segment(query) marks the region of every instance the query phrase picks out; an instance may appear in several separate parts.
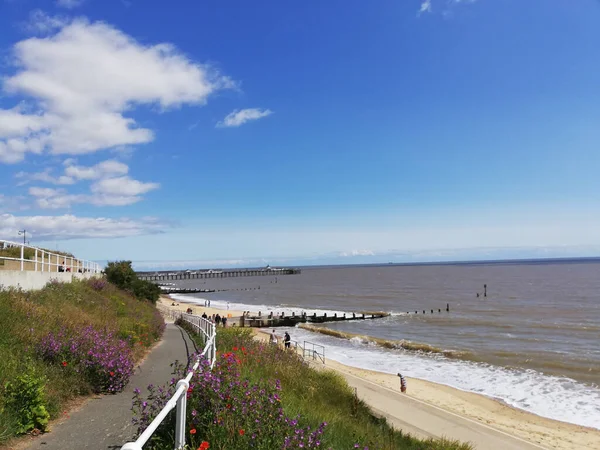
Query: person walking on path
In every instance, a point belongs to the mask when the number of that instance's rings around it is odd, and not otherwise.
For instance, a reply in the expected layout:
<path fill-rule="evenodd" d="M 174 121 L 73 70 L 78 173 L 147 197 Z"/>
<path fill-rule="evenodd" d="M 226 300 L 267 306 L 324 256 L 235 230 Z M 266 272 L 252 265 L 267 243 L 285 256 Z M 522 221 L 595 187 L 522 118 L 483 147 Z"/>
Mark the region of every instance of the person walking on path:
<path fill-rule="evenodd" d="M 286 330 L 284 338 L 284 345 L 286 349 L 290 348 L 290 343 L 291 339 L 289 334 Z"/>
<path fill-rule="evenodd" d="M 223 327 L 226 328 L 227 318 L 228 317 L 223 316 L 221 320 L 222 324 Z"/>
<path fill-rule="evenodd" d="M 278 343 L 278 339 L 275 333 L 275 332 L 274 328 L 270 336 L 270 343 L 274 345 L 277 345 Z"/>
<path fill-rule="evenodd" d="M 407 389 L 407 386 L 406 381 L 404 377 L 401 373 L 397 373 L 400 378 L 401 391 L 402 393 L 406 393 Z"/>

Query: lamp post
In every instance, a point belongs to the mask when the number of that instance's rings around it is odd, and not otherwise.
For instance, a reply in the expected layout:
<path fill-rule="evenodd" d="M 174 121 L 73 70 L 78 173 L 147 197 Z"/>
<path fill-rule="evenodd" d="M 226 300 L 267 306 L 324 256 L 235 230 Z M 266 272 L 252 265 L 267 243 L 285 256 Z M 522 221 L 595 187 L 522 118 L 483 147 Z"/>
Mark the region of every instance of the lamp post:
<path fill-rule="evenodd" d="M 18 233 L 19 235 L 23 235 L 23 244 L 26 245 L 26 233 L 27 233 L 25 229 L 23 230 L 19 230 Z"/>

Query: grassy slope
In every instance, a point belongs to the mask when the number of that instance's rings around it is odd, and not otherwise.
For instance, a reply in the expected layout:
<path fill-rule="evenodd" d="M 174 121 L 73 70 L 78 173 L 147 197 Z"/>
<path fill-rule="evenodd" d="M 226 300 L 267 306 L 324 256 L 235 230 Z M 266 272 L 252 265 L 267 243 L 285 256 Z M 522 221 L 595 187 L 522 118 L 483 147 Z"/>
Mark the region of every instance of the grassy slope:
<path fill-rule="evenodd" d="M 100 291 L 95 290 L 86 282 L 75 282 L 67 284 L 50 284 L 41 291 L 26 292 L 15 290 L 0 290 L 0 377 L 0 412 L 2 408 L 5 383 L 24 373 L 34 373 L 47 379 L 46 388 L 47 407 L 52 417 L 56 417 L 63 411 L 65 404 L 77 396 L 89 394 L 93 389 L 77 372 L 64 370 L 60 367 L 42 362 L 35 354 L 35 344 L 46 334 L 66 329 L 77 330 L 92 324 L 95 328 L 116 330 L 121 338 L 131 337 L 134 342 L 135 356 L 140 359 L 147 348 L 160 337 L 162 320 L 151 303 L 138 300 L 108 284 Z M 15 434 L 8 414 L 0 414 L 0 442 Z"/>
<path fill-rule="evenodd" d="M 371 449 L 413 449 L 468 450 L 470 445 L 444 440 L 429 440 L 425 441 L 413 438 L 389 426 L 386 421 L 375 417 L 366 404 L 356 399 L 351 389 L 341 376 L 331 371 L 318 371 L 311 368 L 292 352 L 286 352 L 281 349 L 256 342 L 252 337 L 250 330 L 231 328 L 226 330 L 220 329 L 217 340 L 220 351 L 230 351 L 235 347 L 245 347 L 256 356 L 246 361 L 243 366 L 243 376 L 257 383 L 277 379 L 281 380 L 282 389 L 281 394 L 283 408 L 289 416 L 301 415 L 304 424 L 313 427 L 324 421 L 329 422 L 323 440 L 324 448 L 343 449 L 352 449 L 357 441 Z"/>

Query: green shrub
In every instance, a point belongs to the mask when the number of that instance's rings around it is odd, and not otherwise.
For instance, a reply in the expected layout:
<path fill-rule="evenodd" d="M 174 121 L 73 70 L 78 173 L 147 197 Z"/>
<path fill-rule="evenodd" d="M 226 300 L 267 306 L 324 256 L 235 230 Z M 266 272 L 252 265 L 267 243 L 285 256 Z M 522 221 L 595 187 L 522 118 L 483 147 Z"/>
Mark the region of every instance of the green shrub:
<path fill-rule="evenodd" d="M 124 289 L 129 289 L 132 285 L 133 281 L 137 279 L 135 272 L 131 266 L 131 261 L 118 261 L 116 262 L 109 262 L 106 267 L 105 270 L 107 281 L 114 284 L 118 287 Z"/>
<path fill-rule="evenodd" d="M 154 303 L 159 299 L 161 291 L 159 287 L 153 283 L 139 279 L 131 266 L 131 261 L 118 261 L 116 262 L 109 262 L 105 270 L 107 281 L 114 284 L 118 287 L 132 292 L 135 297 L 148 300 Z"/>
<path fill-rule="evenodd" d="M 45 390 L 46 378 L 37 374 L 34 370 L 29 373 L 23 374 L 19 376 L 14 380 L 5 384 L 5 408 L 14 415 L 17 434 L 23 434 L 34 429 L 45 431 L 47 425 L 50 417 L 46 407 L 46 401 Z"/>

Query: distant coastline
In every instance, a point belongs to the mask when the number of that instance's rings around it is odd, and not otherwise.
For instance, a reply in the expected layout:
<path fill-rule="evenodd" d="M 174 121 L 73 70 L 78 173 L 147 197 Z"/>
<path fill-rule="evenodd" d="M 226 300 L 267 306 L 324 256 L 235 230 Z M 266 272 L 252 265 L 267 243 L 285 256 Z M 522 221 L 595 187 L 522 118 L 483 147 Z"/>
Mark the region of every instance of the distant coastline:
<path fill-rule="evenodd" d="M 334 264 L 274 264 L 274 267 L 296 268 L 303 269 L 322 269 L 376 267 L 399 267 L 434 266 L 469 266 L 514 265 L 535 265 L 600 263 L 600 256 L 595 257 L 577 257 L 543 258 L 507 259 L 493 260 L 465 260 L 443 261 L 413 262 L 392 262 L 370 263 Z M 216 266 L 205 266 L 199 267 L 194 265 L 194 261 L 190 261 L 190 265 L 181 264 L 180 268 L 160 266 L 161 263 L 157 261 L 157 265 L 152 268 L 146 268 L 143 270 L 135 270 L 139 273 L 162 272 L 177 272 L 189 269 L 192 270 L 207 270 L 216 268 Z M 264 268 L 257 266 L 219 266 L 219 269 L 224 270 L 257 269 Z"/>
<path fill-rule="evenodd" d="M 335 268 L 362 267 L 386 267 L 409 266 L 437 266 L 460 265 L 466 265 L 470 266 L 477 265 L 509 265 L 530 264 L 534 265 L 539 264 L 565 264 L 588 263 L 600 263 L 600 256 L 596 257 L 578 257 L 556 258 L 539 258 L 517 259 L 487 260 L 470 260 L 415 262 L 393 262 L 371 263 L 349 264 L 317 265 L 295 265 L 292 267 L 311 269 L 324 268 L 331 269 Z"/>

